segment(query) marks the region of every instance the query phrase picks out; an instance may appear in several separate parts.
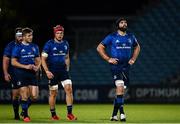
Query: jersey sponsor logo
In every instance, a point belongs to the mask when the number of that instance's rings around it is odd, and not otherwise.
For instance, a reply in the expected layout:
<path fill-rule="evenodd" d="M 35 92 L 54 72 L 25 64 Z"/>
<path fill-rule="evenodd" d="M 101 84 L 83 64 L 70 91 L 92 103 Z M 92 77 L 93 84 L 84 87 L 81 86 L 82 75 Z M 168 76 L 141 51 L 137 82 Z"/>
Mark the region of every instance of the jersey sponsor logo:
<path fill-rule="evenodd" d="M 116 49 L 131 49 L 131 46 L 126 46 L 126 43 L 123 43 L 122 46 L 117 46 Z"/>
<path fill-rule="evenodd" d="M 53 56 L 58 56 L 67 55 L 65 53 L 53 53 Z"/>
<path fill-rule="evenodd" d="M 65 50 L 67 50 L 67 46 L 65 44 L 64 46 Z"/>
<path fill-rule="evenodd" d="M 36 56 L 34 55 L 25 55 L 20 57 L 24 58 L 34 58 Z"/>
<path fill-rule="evenodd" d="M 28 55 L 32 54 L 30 53 L 32 52 L 28 52 Z"/>
<path fill-rule="evenodd" d="M 63 56 L 67 54 L 62 51 L 59 51 L 59 53 L 53 53 L 53 56 Z"/>

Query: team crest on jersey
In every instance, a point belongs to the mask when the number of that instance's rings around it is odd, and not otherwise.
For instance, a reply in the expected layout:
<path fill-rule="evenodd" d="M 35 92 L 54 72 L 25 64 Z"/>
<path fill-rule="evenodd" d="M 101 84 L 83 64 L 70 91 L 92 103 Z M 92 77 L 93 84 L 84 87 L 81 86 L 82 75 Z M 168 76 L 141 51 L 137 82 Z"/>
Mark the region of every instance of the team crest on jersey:
<path fill-rule="evenodd" d="M 124 47 L 127 45 L 124 43 L 121 45 Z"/>
<path fill-rule="evenodd" d="M 28 52 L 28 55 L 32 54 L 30 53 L 32 52 Z"/>
<path fill-rule="evenodd" d="M 114 75 L 114 79 L 117 79 L 117 77 L 118 76 Z"/>
<path fill-rule="evenodd" d="M 36 49 L 33 47 L 32 48 L 32 49 L 35 53 Z"/>
<path fill-rule="evenodd" d="M 130 38 L 129 37 L 128 41 L 130 44 L 132 42 Z"/>
<path fill-rule="evenodd" d="M 22 49 L 21 52 L 25 52 L 25 49 Z"/>
<path fill-rule="evenodd" d="M 66 45 L 64 46 L 65 50 L 67 50 L 67 46 Z"/>
<path fill-rule="evenodd" d="M 56 46 L 55 48 L 54 46 L 53 50 L 57 50 Z"/>

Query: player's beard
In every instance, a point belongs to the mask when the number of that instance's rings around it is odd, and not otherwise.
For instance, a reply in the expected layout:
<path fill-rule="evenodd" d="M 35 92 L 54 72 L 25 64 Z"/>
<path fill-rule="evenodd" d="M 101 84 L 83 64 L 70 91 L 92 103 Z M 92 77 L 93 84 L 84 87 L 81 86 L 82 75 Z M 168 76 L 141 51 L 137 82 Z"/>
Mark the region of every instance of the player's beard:
<path fill-rule="evenodd" d="M 121 27 L 118 28 L 118 29 L 123 32 L 126 32 L 127 28 Z"/>

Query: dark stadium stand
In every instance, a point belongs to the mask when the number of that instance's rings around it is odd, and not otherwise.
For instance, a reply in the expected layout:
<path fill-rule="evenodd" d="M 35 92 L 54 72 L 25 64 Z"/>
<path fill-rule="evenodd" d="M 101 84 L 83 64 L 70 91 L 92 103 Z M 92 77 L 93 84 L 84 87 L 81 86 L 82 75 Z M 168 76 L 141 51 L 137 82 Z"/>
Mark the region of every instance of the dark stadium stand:
<path fill-rule="evenodd" d="M 131 73 L 131 85 L 138 84 L 159 84 L 169 76 L 174 74 L 180 66 L 180 58 L 178 57 L 180 52 L 180 30 L 179 26 L 180 22 L 180 15 L 179 13 L 180 1 L 176 0 L 165 0 L 151 8 L 144 8 L 144 13 L 131 18 L 132 22 L 130 25 L 130 30 L 135 33 L 141 45 L 141 52 L 139 57 L 136 63 L 132 68 Z M 71 69 L 71 73 L 72 79 L 75 84 L 85 84 L 83 83 L 92 84 L 106 84 L 111 82 L 111 75 L 108 64 L 103 61 L 96 52 L 96 48 L 94 47 L 79 53 L 77 60 L 72 60 L 71 65 L 72 65 Z M 99 41 L 103 39 L 103 38 L 108 32 L 111 28 L 107 26 L 107 27 L 96 27 L 98 32 L 94 33 L 96 31 L 95 28 L 87 33 L 83 32 L 83 33 L 78 40 L 86 42 L 87 48 L 92 45 L 90 43 L 96 42 L 94 46 L 98 44 Z M 103 30 L 99 30 L 98 28 L 100 28 Z M 84 36 L 87 39 L 83 39 Z"/>

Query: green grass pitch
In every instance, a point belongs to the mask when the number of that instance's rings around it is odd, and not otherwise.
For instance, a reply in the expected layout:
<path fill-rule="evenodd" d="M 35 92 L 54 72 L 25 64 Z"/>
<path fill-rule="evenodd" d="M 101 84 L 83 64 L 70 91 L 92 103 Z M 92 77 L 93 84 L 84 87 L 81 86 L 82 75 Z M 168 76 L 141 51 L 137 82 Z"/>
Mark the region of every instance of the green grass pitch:
<path fill-rule="evenodd" d="M 56 107 L 57 114 L 60 116 L 61 120 L 57 121 L 51 121 L 50 118 L 49 106 L 45 104 L 40 104 L 38 105 L 32 105 L 29 110 L 29 114 L 31 118 L 31 123 L 123 123 L 121 122 L 111 122 L 109 119 L 111 115 L 112 109 L 113 108 L 112 104 L 82 104 L 76 104 L 75 103 L 73 113 L 78 117 L 78 121 L 71 122 L 66 120 L 66 106 L 59 103 Z M 130 123 L 154 123 L 152 124 L 159 123 L 180 123 L 180 105 L 174 104 L 169 105 L 161 104 L 152 104 L 154 105 L 148 104 L 128 104 L 126 105 L 125 106 L 125 111 L 127 115 L 127 124 Z M 18 121 L 13 120 L 13 115 L 12 106 L 10 105 L 4 105 L 0 104 L 0 123 L 23 123 L 23 121 L 22 120 Z"/>

